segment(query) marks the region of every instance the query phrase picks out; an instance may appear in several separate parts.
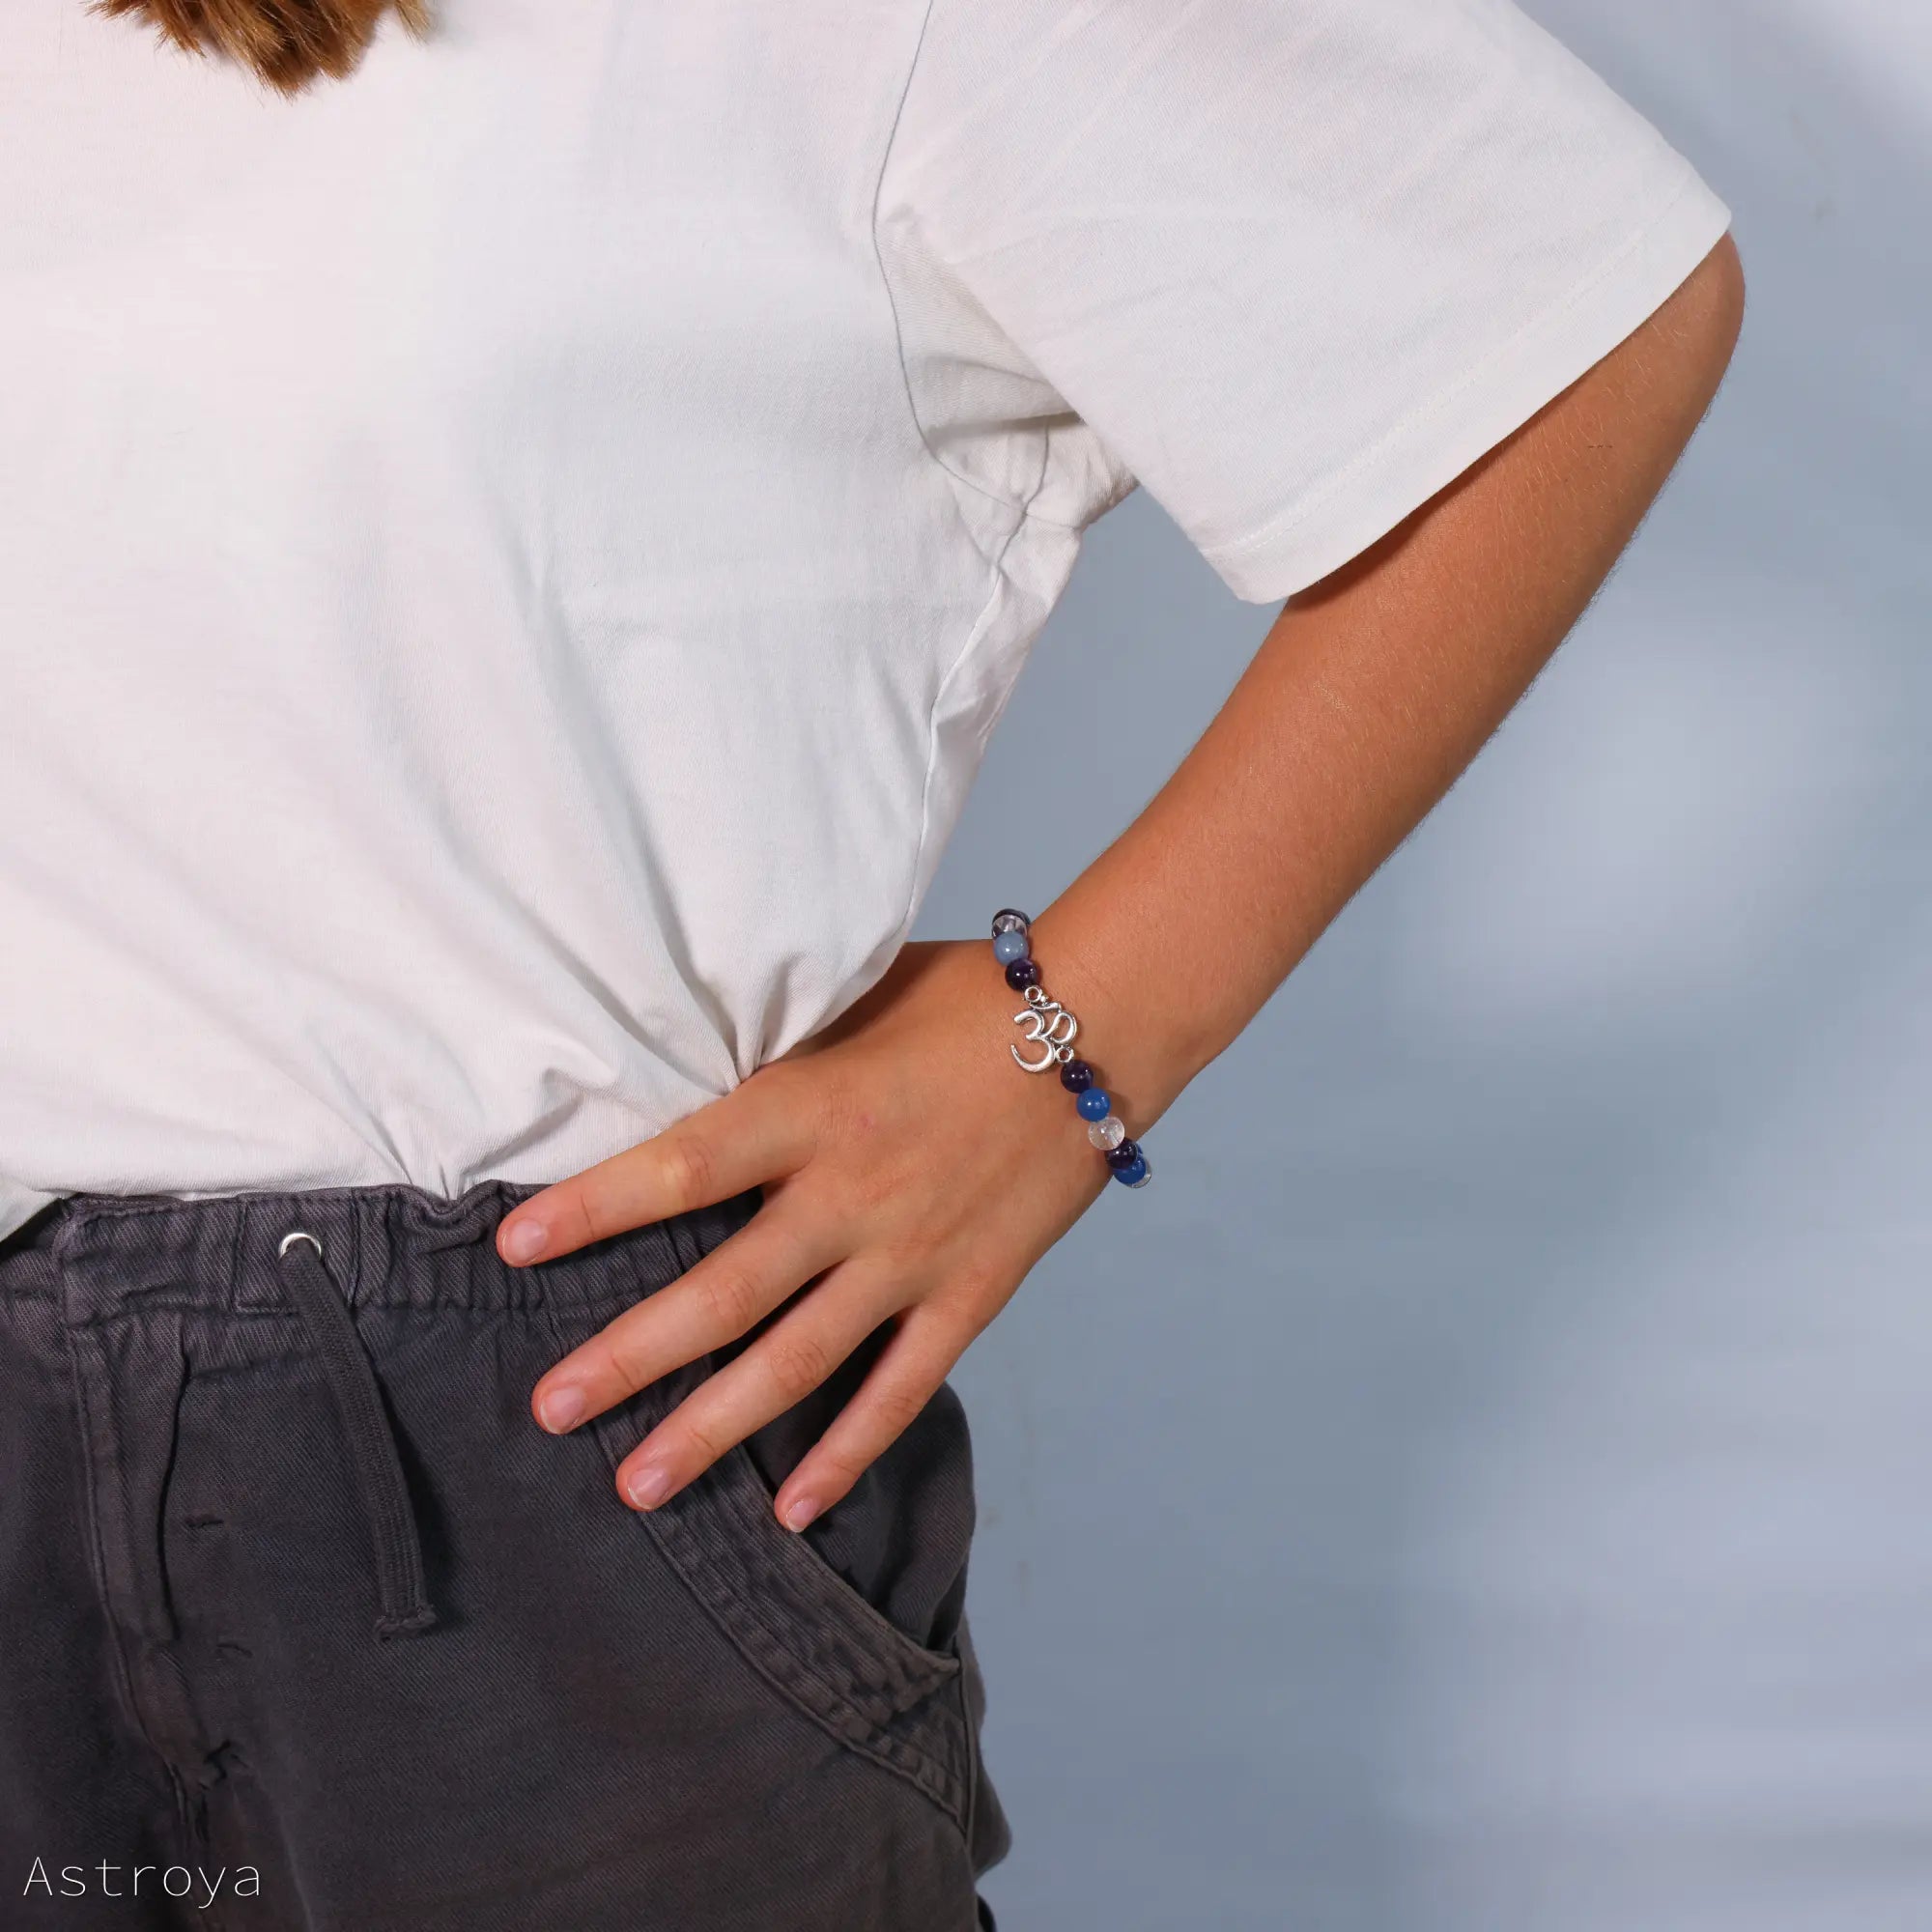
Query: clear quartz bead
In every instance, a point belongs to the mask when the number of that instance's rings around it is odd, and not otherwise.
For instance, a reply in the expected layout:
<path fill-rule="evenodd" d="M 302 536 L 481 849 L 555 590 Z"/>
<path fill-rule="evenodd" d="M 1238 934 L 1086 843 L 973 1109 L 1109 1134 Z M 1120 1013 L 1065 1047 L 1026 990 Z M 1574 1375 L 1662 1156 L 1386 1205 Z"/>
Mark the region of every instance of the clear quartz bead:
<path fill-rule="evenodd" d="M 1126 1137 L 1124 1122 L 1117 1116 L 1110 1116 L 1090 1123 L 1088 1129 L 1090 1139 L 1095 1147 L 1105 1151 L 1119 1147 Z"/>

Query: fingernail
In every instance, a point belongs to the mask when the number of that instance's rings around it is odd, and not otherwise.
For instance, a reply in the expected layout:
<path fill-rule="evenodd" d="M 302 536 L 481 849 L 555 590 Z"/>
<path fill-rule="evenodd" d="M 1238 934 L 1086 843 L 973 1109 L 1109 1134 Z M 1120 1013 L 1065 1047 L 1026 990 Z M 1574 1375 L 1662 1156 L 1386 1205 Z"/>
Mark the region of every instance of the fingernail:
<path fill-rule="evenodd" d="M 630 1477 L 627 1484 L 627 1492 L 632 1502 L 639 1508 L 647 1509 L 653 1508 L 664 1500 L 671 1486 L 671 1479 L 668 1471 L 660 1466 L 648 1465 Z"/>
<path fill-rule="evenodd" d="M 802 1497 L 793 1501 L 784 1511 L 783 1520 L 788 1528 L 794 1531 L 803 1530 L 818 1514 L 819 1506 L 815 1498 Z"/>
<path fill-rule="evenodd" d="M 540 1401 L 538 1412 L 541 1425 L 550 1432 L 559 1434 L 566 1432 L 582 1420 L 587 1406 L 582 1391 L 577 1387 L 563 1386 L 546 1394 Z"/>
<path fill-rule="evenodd" d="M 534 1260 L 546 1246 L 547 1236 L 543 1224 L 535 1219 L 526 1218 L 513 1222 L 504 1233 L 502 1246 L 504 1257 L 514 1263 L 523 1263 Z"/>

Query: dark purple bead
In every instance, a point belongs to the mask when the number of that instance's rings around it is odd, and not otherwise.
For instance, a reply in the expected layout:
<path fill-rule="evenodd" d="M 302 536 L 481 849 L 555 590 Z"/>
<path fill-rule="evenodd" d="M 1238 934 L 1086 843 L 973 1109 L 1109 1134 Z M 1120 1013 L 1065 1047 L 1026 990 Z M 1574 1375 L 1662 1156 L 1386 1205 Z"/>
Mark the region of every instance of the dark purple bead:
<path fill-rule="evenodd" d="M 1073 1059 L 1064 1064 L 1060 1072 L 1061 1082 L 1066 1090 L 1076 1094 L 1085 1091 L 1094 1083 L 1094 1071 L 1085 1060 Z"/>
<path fill-rule="evenodd" d="M 1142 1158 L 1142 1151 L 1137 1143 L 1129 1137 L 1104 1154 L 1110 1169 L 1119 1172 L 1132 1168 L 1135 1163 Z"/>
<path fill-rule="evenodd" d="M 1028 955 L 1009 963 L 1005 969 L 1007 981 L 1013 990 L 1022 992 L 1038 983 L 1040 977 L 1039 968 L 1037 961 Z"/>

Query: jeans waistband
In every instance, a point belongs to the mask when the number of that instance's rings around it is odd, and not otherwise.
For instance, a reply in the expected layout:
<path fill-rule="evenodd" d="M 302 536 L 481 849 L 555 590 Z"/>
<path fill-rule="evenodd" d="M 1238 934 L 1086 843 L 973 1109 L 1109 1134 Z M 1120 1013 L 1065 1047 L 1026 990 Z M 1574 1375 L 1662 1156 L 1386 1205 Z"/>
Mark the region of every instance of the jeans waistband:
<path fill-rule="evenodd" d="M 755 1211 L 758 1190 L 668 1221 L 643 1225 L 533 1268 L 511 1268 L 497 1256 L 494 1237 L 503 1216 L 539 1187 L 494 1179 L 450 1199 L 406 1183 L 196 1197 L 79 1193 L 60 1199 L 0 1245 L 0 1311 L 31 1298 L 52 1302 L 83 1390 L 114 1355 L 116 1334 L 173 1337 L 161 1353 L 186 1375 L 183 1334 L 196 1321 L 273 1318 L 298 1321 L 327 1384 L 341 1435 L 344 1461 L 370 1540 L 380 1637 L 414 1636 L 435 1629 L 439 1618 L 428 1593 L 423 1538 L 396 1431 L 356 1311 L 380 1309 L 550 1309 L 610 1305 L 653 1292 L 675 1278 Z M 170 1628 L 165 1603 L 151 1591 L 139 1613 L 151 1634 Z"/>
<path fill-rule="evenodd" d="M 564 1307 L 605 1302 L 636 1273 L 656 1284 L 673 1278 L 750 1217 L 757 1191 L 624 1233 L 534 1268 L 512 1268 L 495 1253 L 495 1230 L 513 1207 L 540 1191 L 540 1184 L 487 1179 L 451 1198 L 407 1183 L 286 1190 L 259 1190 L 195 1198 L 162 1194 L 78 1193 L 61 1198 L 0 1246 L 0 1296 L 40 1295 L 63 1301 L 70 1321 L 112 1319 L 132 1308 L 175 1307 L 202 1312 L 286 1313 L 281 1243 L 296 1231 L 308 1232 L 327 1254 L 345 1300 L 354 1307 Z"/>

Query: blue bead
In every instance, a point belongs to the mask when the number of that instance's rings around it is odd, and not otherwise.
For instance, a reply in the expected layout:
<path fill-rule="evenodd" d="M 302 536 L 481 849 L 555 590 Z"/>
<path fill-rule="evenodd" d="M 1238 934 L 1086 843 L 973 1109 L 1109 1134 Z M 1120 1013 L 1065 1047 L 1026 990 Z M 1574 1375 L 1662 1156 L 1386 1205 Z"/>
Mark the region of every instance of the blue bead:
<path fill-rule="evenodd" d="M 1144 1155 L 1127 1167 L 1111 1170 L 1114 1179 L 1126 1186 L 1135 1187 L 1142 1185 L 1151 1178 L 1151 1171 Z"/>
<path fill-rule="evenodd" d="M 999 935 L 993 942 L 993 950 L 996 959 L 1003 965 L 1009 964 L 1018 959 L 1028 956 L 1029 949 L 1028 935 L 1023 930 L 1009 930 Z"/>
<path fill-rule="evenodd" d="M 1112 1109 L 1111 1097 L 1105 1091 L 1097 1087 L 1089 1087 L 1078 1094 L 1076 1108 L 1081 1118 L 1090 1122 L 1095 1122 L 1106 1117 Z"/>

